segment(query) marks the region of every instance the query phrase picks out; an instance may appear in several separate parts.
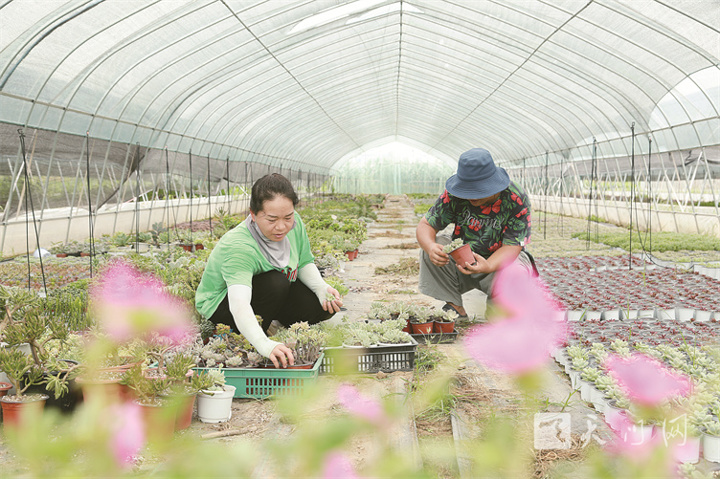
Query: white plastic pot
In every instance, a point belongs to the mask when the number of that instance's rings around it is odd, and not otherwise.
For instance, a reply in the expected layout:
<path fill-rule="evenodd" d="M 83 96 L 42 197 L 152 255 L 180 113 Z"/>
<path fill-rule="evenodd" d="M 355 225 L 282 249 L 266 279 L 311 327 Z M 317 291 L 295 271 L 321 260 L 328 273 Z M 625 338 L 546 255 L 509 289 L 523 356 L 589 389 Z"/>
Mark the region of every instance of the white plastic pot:
<path fill-rule="evenodd" d="M 197 396 L 197 410 L 198 418 L 204 423 L 217 423 L 226 422 L 231 418 L 232 410 L 232 402 L 235 392 L 235 386 L 225 385 L 223 391 L 201 391 Z"/>

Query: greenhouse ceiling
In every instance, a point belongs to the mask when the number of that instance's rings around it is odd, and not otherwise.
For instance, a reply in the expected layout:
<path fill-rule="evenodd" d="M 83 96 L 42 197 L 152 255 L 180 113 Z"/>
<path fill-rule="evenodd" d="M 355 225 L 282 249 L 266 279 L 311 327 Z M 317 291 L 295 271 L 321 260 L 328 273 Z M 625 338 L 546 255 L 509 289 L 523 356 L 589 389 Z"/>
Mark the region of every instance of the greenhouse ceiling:
<path fill-rule="evenodd" d="M 598 138 L 624 138 L 632 128 L 638 132 L 664 131 L 666 149 L 718 145 L 720 3 L 716 0 L 484 0 L 466 1 L 410 0 L 303 1 L 175 0 L 0 0 L 0 123 L 25 128 L 36 128 L 240 161 L 252 157 L 268 163 L 297 165 L 310 170 L 325 171 L 341 159 L 398 140 L 453 163 L 464 149 L 481 146 L 491 150 L 501 163 L 542 154 L 568 150 Z"/>

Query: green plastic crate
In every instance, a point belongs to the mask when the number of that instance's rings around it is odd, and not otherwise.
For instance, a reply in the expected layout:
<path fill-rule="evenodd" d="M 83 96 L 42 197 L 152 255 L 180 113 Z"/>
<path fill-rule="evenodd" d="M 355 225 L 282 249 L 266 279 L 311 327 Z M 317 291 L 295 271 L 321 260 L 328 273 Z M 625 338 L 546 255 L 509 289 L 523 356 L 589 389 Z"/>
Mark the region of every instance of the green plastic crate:
<path fill-rule="evenodd" d="M 317 379 L 320 368 L 325 354 L 321 354 L 312 369 L 282 369 L 260 368 L 222 368 L 227 384 L 236 387 L 234 398 L 244 398 L 263 399 L 280 396 L 297 396 L 302 395 L 306 384 Z M 214 368 L 194 368 L 198 372 L 207 371 Z"/>
<path fill-rule="evenodd" d="M 335 366 L 337 355 L 346 355 L 351 366 L 357 369 L 352 372 L 369 373 L 403 371 L 414 371 L 415 356 L 418 343 L 412 338 L 412 344 L 392 346 L 376 346 L 368 348 L 329 347 L 324 349 L 324 356 L 320 372 L 326 374 L 335 373 Z"/>

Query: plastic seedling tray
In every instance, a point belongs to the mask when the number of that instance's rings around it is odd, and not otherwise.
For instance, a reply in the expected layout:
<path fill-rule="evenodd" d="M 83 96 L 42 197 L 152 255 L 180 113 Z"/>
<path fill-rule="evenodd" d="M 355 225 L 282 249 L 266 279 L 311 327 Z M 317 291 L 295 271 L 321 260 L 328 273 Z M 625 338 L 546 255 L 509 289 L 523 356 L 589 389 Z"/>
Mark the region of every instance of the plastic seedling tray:
<path fill-rule="evenodd" d="M 263 399 L 281 396 L 301 396 L 307 384 L 317 379 L 324 357 L 322 353 L 311 369 L 285 369 L 263 368 L 222 368 L 227 385 L 236 386 L 234 398 L 242 398 Z M 216 368 L 194 368 L 197 372 L 206 371 Z"/>

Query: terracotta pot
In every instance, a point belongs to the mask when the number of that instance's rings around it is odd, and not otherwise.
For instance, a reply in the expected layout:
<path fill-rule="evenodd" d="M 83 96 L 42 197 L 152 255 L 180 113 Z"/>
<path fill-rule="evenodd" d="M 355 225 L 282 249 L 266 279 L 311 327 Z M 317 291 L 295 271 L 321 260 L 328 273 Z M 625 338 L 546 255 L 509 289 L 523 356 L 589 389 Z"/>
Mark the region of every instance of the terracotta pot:
<path fill-rule="evenodd" d="M 455 260 L 456 263 L 463 266 L 467 263 L 471 265 L 475 264 L 476 262 L 469 244 L 464 244 L 464 245 L 450 252 L 451 257 Z"/>
<path fill-rule="evenodd" d="M 121 378 L 91 379 L 87 379 L 79 377 L 75 379 L 82 391 L 84 401 L 101 401 L 105 403 L 121 403 L 136 399 L 134 391 L 128 386 L 120 383 Z"/>
<path fill-rule="evenodd" d="M 68 254 L 66 253 L 59 253 L 55 255 L 57 256 L 55 257 L 63 258 L 68 257 Z"/>
<path fill-rule="evenodd" d="M 148 404 L 138 401 L 137 404 L 141 405 L 142 416 L 148 437 L 151 442 L 163 441 L 167 441 L 172 438 L 175 428 L 175 416 L 172 409 L 163 404 Z"/>
<path fill-rule="evenodd" d="M 453 333 L 454 331 L 455 321 L 450 322 L 446 322 L 434 321 L 433 324 L 433 332 L 438 333 Z"/>
<path fill-rule="evenodd" d="M 39 414 L 44 409 L 46 400 L 50 397 L 46 394 L 34 395 L 25 395 L 26 401 L 17 402 L 9 400 L 10 396 L 4 396 L 0 398 L 0 403 L 2 407 L 3 417 L 3 422 L 5 427 L 16 427 L 21 425 L 23 418 L 28 414 Z"/>
<path fill-rule="evenodd" d="M 433 328 L 434 322 L 431 321 L 423 323 L 411 323 L 411 328 L 412 334 L 430 334 L 433 332 Z"/>
<path fill-rule="evenodd" d="M 0 382 L 0 397 L 7 395 L 8 391 L 12 388 L 12 384 L 5 382 Z"/>
<path fill-rule="evenodd" d="M 285 368 L 287 369 L 312 369 L 315 363 L 311 363 L 307 362 L 308 363 L 297 363 L 293 365 L 289 365 Z"/>
<path fill-rule="evenodd" d="M 172 399 L 178 401 L 176 405 L 175 430 L 183 430 L 188 428 L 192 422 L 192 419 L 196 396 L 194 395 L 180 396 Z"/>

